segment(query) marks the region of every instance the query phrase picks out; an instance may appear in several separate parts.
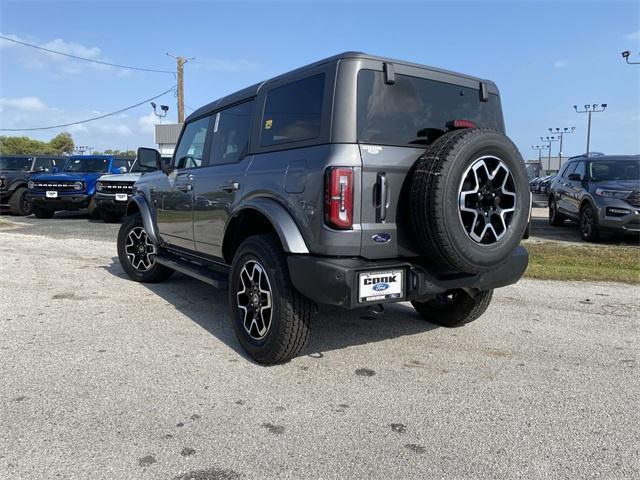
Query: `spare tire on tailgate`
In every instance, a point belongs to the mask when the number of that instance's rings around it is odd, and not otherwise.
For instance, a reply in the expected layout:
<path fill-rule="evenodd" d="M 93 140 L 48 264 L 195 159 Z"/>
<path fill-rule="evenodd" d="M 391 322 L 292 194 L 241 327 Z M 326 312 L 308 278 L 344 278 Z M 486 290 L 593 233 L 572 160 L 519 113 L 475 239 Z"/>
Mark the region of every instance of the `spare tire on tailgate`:
<path fill-rule="evenodd" d="M 522 158 L 513 142 L 503 134 L 493 129 L 474 129 L 454 130 L 437 139 L 418 160 L 413 175 L 410 192 L 412 228 L 418 243 L 429 260 L 441 268 L 469 273 L 478 273 L 490 270 L 505 262 L 520 242 L 527 226 L 530 202 L 526 169 Z"/>

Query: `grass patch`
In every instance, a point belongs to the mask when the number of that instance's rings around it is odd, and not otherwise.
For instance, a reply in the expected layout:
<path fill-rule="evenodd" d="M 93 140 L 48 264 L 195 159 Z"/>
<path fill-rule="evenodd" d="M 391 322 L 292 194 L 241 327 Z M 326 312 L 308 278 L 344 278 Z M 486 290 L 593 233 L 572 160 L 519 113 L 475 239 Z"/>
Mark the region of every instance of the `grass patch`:
<path fill-rule="evenodd" d="M 529 278 L 555 280 L 588 281 L 612 281 L 633 284 L 640 284 L 640 248 L 620 246 L 588 246 L 564 245 L 560 243 L 551 242 L 539 243 L 527 243 L 525 245 L 529 253 L 529 265 L 525 275 Z"/>

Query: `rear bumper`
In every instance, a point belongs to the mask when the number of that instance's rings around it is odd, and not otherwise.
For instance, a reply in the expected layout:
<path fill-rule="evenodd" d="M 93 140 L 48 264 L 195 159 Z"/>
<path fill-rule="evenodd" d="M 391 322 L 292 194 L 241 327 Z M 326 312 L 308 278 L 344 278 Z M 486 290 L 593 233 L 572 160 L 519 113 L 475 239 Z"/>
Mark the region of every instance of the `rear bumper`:
<path fill-rule="evenodd" d="M 46 198 L 44 194 L 35 194 L 31 192 L 27 194 L 27 198 L 33 206 L 55 211 L 64 210 L 75 210 L 88 207 L 91 199 L 91 196 L 87 194 L 61 194 L 56 198 Z"/>
<path fill-rule="evenodd" d="M 96 204 L 99 209 L 104 210 L 111 212 L 125 214 L 128 202 L 131 198 L 131 195 L 128 195 L 128 201 L 117 201 L 115 198 L 115 194 L 108 194 L 104 193 L 96 192 L 93 197 Z"/>
<path fill-rule="evenodd" d="M 451 289 L 487 290 L 506 286 L 517 282 L 523 275 L 528 265 L 528 252 L 520 245 L 512 254 L 509 260 L 497 269 L 476 275 L 460 274 L 438 276 L 421 266 L 410 262 L 388 261 L 370 261 L 360 258 L 346 258 L 322 257 L 307 255 L 292 255 L 288 257 L 288 265 L 292 282 L 296 289 L 308 298 L 320 304 L 336 305 L 351 309 L 375 303 L 390 303 L 431 297 Z M 389 269 L 404 271 L 404 294 L 399 298 L 366 302 L 358 302 L 358 273 L 369 271 L 383 271 Z"/>

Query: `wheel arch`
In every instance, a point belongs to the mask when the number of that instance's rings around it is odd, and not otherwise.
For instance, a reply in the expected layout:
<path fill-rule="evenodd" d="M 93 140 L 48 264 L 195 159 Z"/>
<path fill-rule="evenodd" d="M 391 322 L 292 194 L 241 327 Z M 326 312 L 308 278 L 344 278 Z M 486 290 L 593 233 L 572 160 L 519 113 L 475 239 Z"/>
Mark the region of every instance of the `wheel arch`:
<path fill-rule="evenodd" d="M 158 245 L 163 243 L 159 235 L 156 223 L 151 213 L 151 209 L 148 204 L 146 199 L 143 195 L 137 194 L 132 197 L 127 204 L 126 215 L 127 216 L 138 214 L 141 216 L 146 233 L 152 241 Z"/>
<path fill-rule="evenodd" d="M 283 250 L 288 253 L 303 254 L 308 254 L 309 252 L 301 233 L 290 214 L 277 202 L 268 198 L 256 198 L 244 203 L 239 210 L 234 212 L 227 223 L 223 237 L 222 251 L 225 261 L 230 264 L 240 244 L 249 236 L 266 233 L 275 233 L 280 240 Z"/>

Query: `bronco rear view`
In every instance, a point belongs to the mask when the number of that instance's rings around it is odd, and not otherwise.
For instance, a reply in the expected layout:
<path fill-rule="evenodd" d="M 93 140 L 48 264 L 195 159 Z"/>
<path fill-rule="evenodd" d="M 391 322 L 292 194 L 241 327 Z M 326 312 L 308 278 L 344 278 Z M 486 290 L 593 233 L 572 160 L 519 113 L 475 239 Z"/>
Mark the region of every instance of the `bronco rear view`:
<path fill-rule="evenodd" d="M 524 163 L 515 145 L 506 137 L 499 94 L 493 82 L 398 60 L 348 52 L 307 66 L 237 92 L 198 109 L 186 120 L 170 167 L 143 176 L 135 186 L 118 239 L 118 255 L 123 268 L 132 279 L 143 282 L 165 281 L 175 270 L 228 290 L 230 316 L 240 343 L 255 361 L 267 364 L 287 361 L 305 347 L 316 304 L 331 304 L 351 309 L 409 300 L 424 320 L 449 327 L 461 326 L 480 317 L 489 305 L 494 289 L 517 282 L 527 268 L 528 254 L 519 244 L 528 222 L 530 200 Z M 162 166 L 158 151 L 142 148 L 137 158 Z"/>

